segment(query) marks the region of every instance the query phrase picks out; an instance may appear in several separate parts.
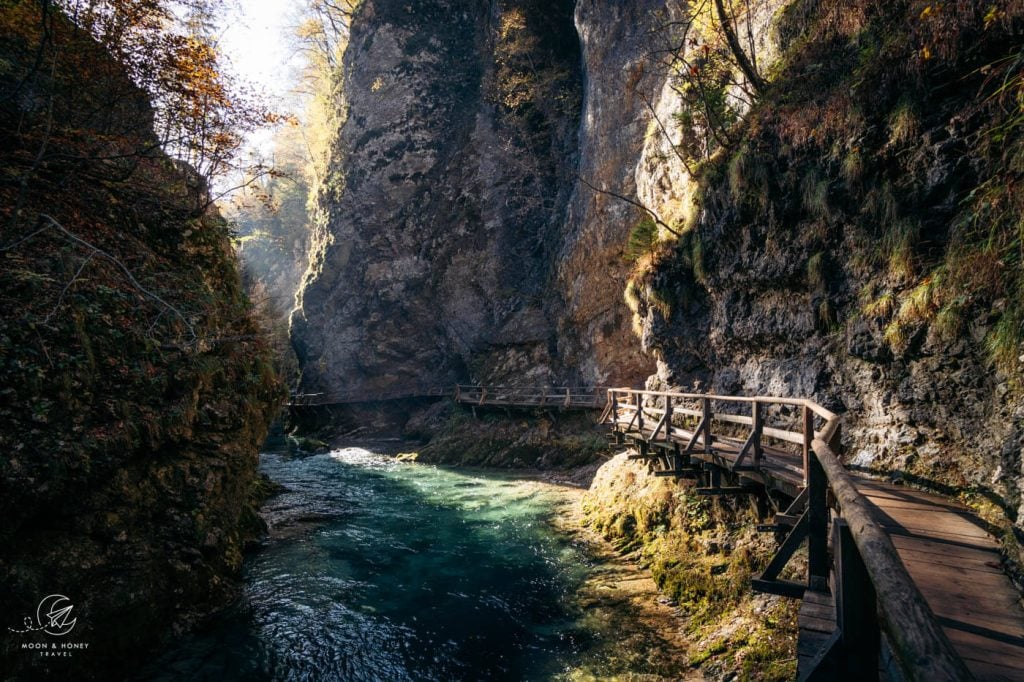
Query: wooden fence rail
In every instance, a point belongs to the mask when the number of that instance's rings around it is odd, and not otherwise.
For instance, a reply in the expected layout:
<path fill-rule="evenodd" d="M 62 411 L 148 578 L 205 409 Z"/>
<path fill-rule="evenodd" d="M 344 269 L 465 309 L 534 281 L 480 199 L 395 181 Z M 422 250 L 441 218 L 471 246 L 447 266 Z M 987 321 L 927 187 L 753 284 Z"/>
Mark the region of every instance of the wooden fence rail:
<path fill-rule="evenodd" d="M 292 394 L 289 403 L 289 407 L 312 407 L 349 404 L 378 402 L 394 400 L 417 398 L 448 397 L 453 394 L 452 386 L 415 386 L 385 391 L 376 391 L 361 389 L 357 390 Z"/>
<path fill-rule="evenodd" d="M 589 409 L 600 409 L 605 406 L 607 398 L 606 389 L 602 387 L 555 387 L 458 385 L 455 391 L 455 398 L 457 402 L 469 405 L 511 406 L 524 407 L 532 406 Z"/>
<path fill-rule="evenodd" d="M 293 408 L 308 408 L 335 405 L 356 404 L 418 398 L 451 397 L 458 403 L 474 406 L 535 407 L 552 407 L 572 409 L 600 409 L 605 406 L 607 398 L 605 387 L 554 387 L 532 386 L 457 385 L 453 386 L 428 386 L 406 387 L 389 391 L 375 391 L 359 390 L 296 394 L 292 395 L 288 405 Z"/>
<path fill-rule="evenodd" d="M 884 651 L 891 652 L 906 680 L 972 680 L 965 663 L 945 634 L 881 525 L 871 504 L 861 495 L 839 459 L 840 417 L 810 400 L 774 397 L 743 397 L 625 389 L 608 389 L 606 420 L 612 425 L 617 442 L 632 441 L 639 451 L 633 457 L 663 464 L 658 474 L 699 479 L 697 494 L 749 494 L 765 490 L 781 491 L 794 499 L 787 511 L 776 515 L 773 528 L 785 535 L 775 556 L 754 583 L 756 590 L 811 600 L 825 594 L 835 619 L 830 631 L 800 663 L 800 679 L 877 680 Z M 806 582 L 798 583 L 779 579 L 785 566 L 805 540 L 808 548 Z M 740 485 L 722 485 L 722 474 L 738 480 Z"/>

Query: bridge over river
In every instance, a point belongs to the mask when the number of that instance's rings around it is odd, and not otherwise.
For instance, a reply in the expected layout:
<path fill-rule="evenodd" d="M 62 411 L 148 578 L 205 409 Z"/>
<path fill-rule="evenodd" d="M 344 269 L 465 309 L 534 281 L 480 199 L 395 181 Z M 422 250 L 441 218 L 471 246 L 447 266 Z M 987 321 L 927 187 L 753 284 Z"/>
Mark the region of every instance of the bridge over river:
<path fill-rule="evenodd" d="M 775 532 L 781 540 L 776 555 L 753 583 L 754 590 L 801 599 L 798 670 L 800 680 L 1024 680 L 1024 611 L 1019 594 L 1003 571 L 997 541 L 969 510 L 943 497 L 853 474 L 839 460 L 841 417 L 808 399 L 726 396 L 626 389 L 460 386 L 422 388 L 389 394 L 352 393 L 295 397 L 292 409 L 415 398 L 451 398 L 463 405 L 510 408 L 602 410 L 601 420 L 611 426 L 615 442 L 633 447 L 632 458 L 649 462 L 657 475 L 692 480 L 699 495 L 751 495 L 782 502 L 785 508 L 758 529 Z M 807 546 L 807 573 L 799 580 L 783 580 L 784 568 L 803 545 Z"/>

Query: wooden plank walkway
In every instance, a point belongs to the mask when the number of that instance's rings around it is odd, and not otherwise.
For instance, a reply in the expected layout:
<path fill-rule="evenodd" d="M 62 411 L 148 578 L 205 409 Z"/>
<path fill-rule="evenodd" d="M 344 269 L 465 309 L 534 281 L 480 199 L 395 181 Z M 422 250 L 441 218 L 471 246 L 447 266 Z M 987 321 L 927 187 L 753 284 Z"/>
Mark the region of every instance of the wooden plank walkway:
<path fill-rule="evenodd" d="M 545 408 L 599 410 L 605 407 L 607 400 L 607 389 L 600 387 L 562 387 L 457 385 L 454 393 L 456 402 L 471 406 L 515 407 L 522 408 L 536 407 Z"/>
<path fill-rule="evenodd" d="M 400 400 L 432 398 L 451 398 L 463 405 L 528 408 L 534 407 L 579 410 L 599 410 L 605 407 L 607 400 L 606 388 L 600 387 L 566 387 L 449 385 L 445 386 L 414 386 L 385 391 L 352 390 L 321 393 L 292 394 L 288 407 L 302 409 L 332 406 L 353 405 Z"/>
<path fill-rule="evenodd" d="M 977 680 L 1024 680 L 1024 610 L 1019 593 L 1002 570 L 997 540 L 984 529 L 969 510 L 940 496 L 857 476 L 855 486 L 877 509 L 879 519 L 895 545 L 901 559 L 952 643 Z"/>
<path fill-rule="evenodd" d="M 754 588 L 803 598 L 799 620 L 798 662 L 800 679 L 829 680 L 893 679 L 1024 681 L 1024 609 L 1020 594 L 1002 570 L 998 542 L 968 509 L 937 495 L 845 473 L 827 444 L 837 442 L 837 417 L 818 407 L 817 417 L 828 417 L 821 432 L 814 432 L 813 404 L 805 402 L 801 419 L 794 419 L 792 399 L 740 398 L 612 389 L 607 414 L 618 442 L 630 442 L 637 448 L 632 458 L 650 461 L 657 475 L 699 479 L 695 491 L 705 494 L 751 494 L 773 490 L 794 498 L 793 505 L 764 528 L 790 534 Z M 778 573 L 803 539 L 810 541 L 807 586 L 777 580 Z M 828 456 L 827 475 L 813 473 L 819 454 Z M 784 422 L 771 427 L 762 411 L 774 403 L 776 421 Z M 752 404 L 751 416 L 737 414 L 737 402 Z M 830 540 L 824 539 L 829 517 L 833 518 Z M 884 645 L 870 632 L 886 634 Z M 815 523 L 814 504 L 820 505 L 819 518 Z M 711 406 L 730 410 L 716 415 Z M 736 432 L 746 425 L 750 433 Z"/>

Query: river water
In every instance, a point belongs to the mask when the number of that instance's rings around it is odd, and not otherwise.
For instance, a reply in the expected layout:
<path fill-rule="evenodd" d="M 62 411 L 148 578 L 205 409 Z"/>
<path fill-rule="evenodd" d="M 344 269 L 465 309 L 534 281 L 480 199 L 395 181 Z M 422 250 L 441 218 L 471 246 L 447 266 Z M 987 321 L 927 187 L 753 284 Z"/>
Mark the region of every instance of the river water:
<path fill-rule="evenodd" d="M 594 651 L 608 656 L 600 629 L 608 629 L 583 613 L 576 594 L 598 566 L 581 546 L 550 523 L 553 516 L 578 499 L 574 491 L 508 474 L 406 463 L 357 447 L 321 455 L 301 456 L 269 451 L 262 456 L 262 470 L 287 489 L 263 509 L 273 530 L 265 548 L 246 562 L 243 599 L 210 625 L 174 645 L 145 672 L 144 679 L 167 680 L 516 680 L 593 679 Z"/>

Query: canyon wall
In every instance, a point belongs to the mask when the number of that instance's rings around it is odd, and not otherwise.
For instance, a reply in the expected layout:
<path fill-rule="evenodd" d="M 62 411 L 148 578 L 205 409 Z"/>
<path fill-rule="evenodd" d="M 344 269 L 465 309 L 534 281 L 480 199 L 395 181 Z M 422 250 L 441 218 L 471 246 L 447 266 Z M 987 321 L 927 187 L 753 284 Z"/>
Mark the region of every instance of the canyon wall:
<path fill-rule="evenodd" d="M 1020 169 L 1020 119 L 997 93 L 1000 82 L 1020 91 L 1021 8 L 946 7 L 934 16 L 919 4 L 862 2 L 842 6 L 827 2 L 793 2 L 774 22 L 783 50 L 776 77 L 744 122 L 741 143 L 715 157 L 702 172 L 692 228 L 679 239 L 656 249 L 649 267 L 636 274 L 632 285 L 641 336 L 660 368 L 649 384 L 721 393 L 808 396 L 844 415 L 844 444 L 849 465 L 960 495 L 996 523 L 1014 522 L 1020 535 L 1024 403 L 1020 391 L 1021 356 L 1019 222 L 1022 206 L 1012 185 Z"/>
<path fill-rule="evenodd" d="M 390 0 L 366 0 L 356 15 L 342 75 L 347 110 L 338 138 L 330 185 L 320 196 L 321 213 L 313 261 L 291 329 L 303 367 L 302 388 L 309 392 L 363 390 L 375 393 L 469 381 L 532 384 L 637 382 L 654 368 L 630 339 L 630 314 L 620 298 L 630 266 L 621 256 L 628 233 L 641 214 L 634 206 L 580 184 L 580 176 L 595 187 L 630 196 L 635 192 L 634 166 L 647 132 L 645 97 L 661 86 L 643 66 L 651 57 L 641 29 L 664 19 L 659 1 L 620 4 L 557 2 L 432 2 L 410 5 Z"/>
<path fill-rule="evenodd" d="M 157 144 L 150 102 L 105 50 L 51 7 L 47 21 L 40 22 L 40 2 L 6 2 L 0 20 L 0 177 L 0 476 L 0 614 L 0 666 L 4 679 L 119 679 L 175 628 L 186 627 L 235 598 L 244 547 L 262 533 L 257 450 L 284 395 L 241 284 L 226 222 L 203 202 L 205 187 L 195 172 L 165 155 Z M 46 595 L 63 595 L 71 631 L 46 634 Z M 45 657 L 27 646 L 73 644 L 70 657 Z"/>

